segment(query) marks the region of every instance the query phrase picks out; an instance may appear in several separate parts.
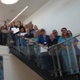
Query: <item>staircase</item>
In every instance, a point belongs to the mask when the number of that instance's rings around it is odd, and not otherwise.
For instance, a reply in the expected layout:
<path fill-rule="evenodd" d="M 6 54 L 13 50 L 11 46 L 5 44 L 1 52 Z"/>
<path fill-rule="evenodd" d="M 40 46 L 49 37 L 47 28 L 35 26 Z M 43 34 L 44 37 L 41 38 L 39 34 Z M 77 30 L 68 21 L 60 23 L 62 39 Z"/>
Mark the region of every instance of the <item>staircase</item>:
<path fill-rule="evenodd" d="M 34 60 L 36 60 L 35 57 L 34 46 L 33 44 L 29 44 L 28 42 L 24 40 L 26 45 L 24 46 L 20 46 L 19 43 L 19 38 L 16 38 L 16 39 L 15 43 L 10 43 L 9 47 L 8 45 L 10 52 L 11 53 L 14 55 L 20 60 L 33 70 L 38 74 L 45 80 L 68 80 L 66 79 L 73 80 L 80 80 L 80 75 L 79 66 L 76 56 L 73 42 L 72 41 L 76 39 L 73 39 L 80 36 L 78 35 L 76 36 L 71 38 L 63 42 L 56 45 L 54 45 L 48 48 L 48 50 L 50 50 L 51 55 L 53 63 L 53 65 L 54 69 L 51 71 L 47 70 L 46 68 L 42 68 L 42 64 L 38 65 L 38 63 Z M 61 44 L 65 44 L 66 50 L 67 50 L 66 53 L 67 51 L 66 55 L 67 53 L 68 63 L 69 63 L 67 67 L 65 61 L 62 57 L 63 57 L 61 52 L 59 48 L 59 47 Z M 70 56 L 71 56 L 69 51 L 70 51 L 67 44 L 69 43 L 67 42 L 71 43 L 71 49 L 73 52 L 73 58 L 75 66 L 74 66 L 77 71 L 76 73 L 72 72 L 74 71 L 73 69 L 72 60 Z M 67 71 L 68 71 L 69 69 L 70 73 L 69 75 Z M 55 56 L 54 54 L 55 52 Z M 56 63 L 55 61 L 56 59 Z M 78 45 L 79 47 L 79 44 Z"/>
<path fill-rule="evenodd" d="M 14 47 L 10 47 L 10 52 L 18 58 L 29 67 L 32 69 L 38 74 L 45 80 L 79 80 L 79 76 L 80 78 L 79 74 L 73 75 L 75 74 L 71 75 L 66 75 L 58 77 L 56 77 L 52 76 L 49 72 L 45 70 L 40 68 L 41 67 L 38 67 L 36 63 L 26 58 L 24 54 L 20 52 L 15 48 Z M 64 73 L 63 72 L 63 74 L 64 74 Z"/>
<path fill-rule="evenodd" d="M 26 65 L 19 59 L 11 53 L 8 52 L 10 52 L 8 46 L 0 46 L 0 56 L 3 57 L 3 71 L 4 79 L 1 79 L 1 76 L 0 78 L 0 80 L 43 80 L 43 78 L 39 76 L 39 75 Z M 0 59 L 1 59 L 1 58 L 0 57 Z M 1 72 L 0 74 L 1 75 Z"/>

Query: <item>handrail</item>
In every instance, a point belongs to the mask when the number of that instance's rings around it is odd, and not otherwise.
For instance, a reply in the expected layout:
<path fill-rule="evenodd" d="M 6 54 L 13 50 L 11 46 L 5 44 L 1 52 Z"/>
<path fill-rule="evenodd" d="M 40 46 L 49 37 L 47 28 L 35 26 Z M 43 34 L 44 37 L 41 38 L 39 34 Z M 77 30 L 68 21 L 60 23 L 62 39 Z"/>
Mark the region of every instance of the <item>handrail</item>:
<path fill-rule="evenodd" d="M 51 46 L 47 49 L 51 49 L 51 48 L 59 45 L 72 39 L 76 37 L 80 36 L 80 34 L 77 35 L 72 37 L 66 40 L 54 45 Z"/>
<path fill-rule="evenodd" d="M 76 37 L 80 36 L 80 34 L 77 35 L 72 37 L 68 39 L 57 44 L 53 45 L 49 47 L 48 48 L 47 50 L 51 49 L 51 48 L 59 45 L 72 39 Z M 36 44 L 37 45 L 40 47 L 42 47 L 40 45 Z M 17 36 L 16 34 L 15 36 Z"/>
<path fill-rule="evenodd" d="M 67 50 L 66 53 L 68 56 L 65 57 L 69 60 L 67 60 L 68 62 L 67 63 L 69 63 L 69 67 L 66 66 L 66 62 L 64 58 L 65 58 L 64 55 L 59 55 L 59 53 L 62 53 L 62 52 L 58 51 L 58 48 L 57 45 L 59 46 L 61 44 L 70 40 L 71 42 L 72 43 L 73 40 L 75 39 L 75 37 L 77 37 L 80 36 L 80 34 L 77 35 L 75 36 L 73 36 L 62 42 L 61 42 L 55 45 L 53 45 L 50 47 L 48 49 L 50 49 L 51 48 L 50 52 L 52 54 L 50 57 L 52 57 L 52 62 L 50 64 L 46 64 L 46 62 L 49 59 L 45 58 L 45 60 L 44 59 L 41 59 L 42 56 L 44 58 L 43 56 L 44 56 L 45 53 L 41 55 L 40 55 L 41 52 L 40 52 L 40 48 L 38 49 L 38 47 L 37 48 L 34 48 L 34 46 L 29 44 L 29 41 L 28 44 L 27 44 L 26 40 L 22 37 L 21 40 L 23 40 L 22 42 L 21 45 L 19 45 L 19 38 L 15 35 L 17 37 L 16 39 L 17 39 L 17 43 L 11 45 L 12 47 L 13 48 L 16 49 L 16 51 L 18 51 L 18 53 L 20 53 L 21 55 L 24 55 L 23 57 L 25 57 L 27 59 L 37 63 L 38 66 L 41 66 L 42 69 L 44 67 L 44 65 L 46 66 L 46 65 L 51 65 L 50 70 L 51 70 L 51 72 L 48 70 L 48 72 L 50 72 L 51 75 L 54 75 L 56 77 L 58 76 L 58 73 L 59 73 L 59 76 L 63 76 L 63 73 L 65 73 L 65 71 L 68 72 L 70 71 L 71 72 L 71 74 L 74 74 L 74 71 L 73 71 L 74 70 L 73 67 L 75 67 L 75 70 L 77 70 L 77 72 L 76 73 L 79 73 L 79 67 L 78 67 L 78 62 L 77 61 L 76 55 L 75 52 L 73 51 L 72 57 L 73 56 L 73 59 L 75 61 L 75 63 L 74 62 L 72 63 L 72 60 L 71 57 L 70 57 L 71 55 L 69 54 L 70 52 L 69 51 L 68 45 L 66 45 L 66 49 Z M 71 51 L 74 49 L 74 44 L 71 45 L 72 48 Z M 64 66 L 62 65 L 65 64 L 65 66 L 66 68 L 65 68 L 65 71 L 61 69 L 63 69 Z M 55 64 L 55 67 L 57 67 L 57 68 L 53 68 L 54 67 L 54 65 L 51 65 L 52 63 Z M 61 63 L 61 61 L 60 60 L 64 60 L 64 62 Z M 44 64 L 42 64 L 42 61 L 44 61 Z M 47 70 L 47 67 L 43 69 L 46 69 Z M 45 56 L 48 54 L 47 52 Z M 37 44 L 36 45 L 41 46 Z M 63 58 L 63 59 L 60 59 L 60 58 Z M 54 49 L 52 47 L 54 47 Z M 14 53 L 15 51 L 13 51 Z M 38 60 L 37 58 L 39 58 Z M 75 65 L 73 66 L 73 64 Z M 70 70 L 68 70 L 70 68 Z M 71 39 L 72 39 L 72 42 Z M 38 52 L 35 52 L 38 51 Z M 39 54 L 36 54 L 39 53 Z M 34 50 L 36 50 L 34 51 Z M 22 53 L 24 53 L 22 54 Z M 53 54 L 53 53 L 55 53 Z M 54 55 L 54 54 L 56 54 Z M 47 60 L 45 61 L 45 60 Z M 51 68 L 51 67 L 53 67 Z M 23 38 L 23 39 L 22 38 Z M 23 39 L 24 39 L 24 40 Z M 25 41 L 24 40 L 25 40 Z M 32 40 L 33 41 L 33 40 Z M 24 42 L 23 42 L 24 41 Z M 32 42 L 33 43 L 33 42 Z M 18 43 L 18 44 L 17 43 Z M 66 43 L 67 44 L 67 43 Z M 12 49 L 13 50 L 13 49 Z M 37 50 L 36 49 L 37 49 Z M 47 50 L 47 49 L 46 49 Z M 40 57 L 41 56 L 41 57 Z M 54 57 L 55 57 L 55 58 Z M 34 59 L 33 59 L 34 58 Z M 56 60 L 56 61 L 55 61 Z M 58 72 L 58 73 L 57 72 Z M 55 74 L 55 75 L 54 74 Z"/>

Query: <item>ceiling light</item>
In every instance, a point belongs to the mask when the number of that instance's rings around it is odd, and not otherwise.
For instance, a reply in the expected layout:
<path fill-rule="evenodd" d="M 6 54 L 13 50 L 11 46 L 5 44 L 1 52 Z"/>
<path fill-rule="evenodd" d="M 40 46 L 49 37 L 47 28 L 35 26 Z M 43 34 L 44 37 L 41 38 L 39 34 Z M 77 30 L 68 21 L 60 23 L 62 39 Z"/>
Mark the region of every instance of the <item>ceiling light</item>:
<path fill-rule="evenodd" d="M 8 5 L 17 3 L 19 0 L 2 0 L 0 1 L 4 4 L 8 4 Z"/>
<path fill-rule="evenodd" d="M 27 5 L 20 13 L 9 22 L 9 24 L 19 17 L 28 7 Z"/>

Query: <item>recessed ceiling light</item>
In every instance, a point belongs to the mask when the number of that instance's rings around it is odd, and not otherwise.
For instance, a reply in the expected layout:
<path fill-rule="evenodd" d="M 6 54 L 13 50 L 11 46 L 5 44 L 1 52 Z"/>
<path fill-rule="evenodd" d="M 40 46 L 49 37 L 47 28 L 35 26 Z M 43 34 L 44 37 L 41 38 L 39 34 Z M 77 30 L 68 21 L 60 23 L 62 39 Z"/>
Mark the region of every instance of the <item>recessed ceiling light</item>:
<path fill-rule="evenodd" d="M 2 0 L 0 1 L 4 4 L 8 4 L 8 5 L 17 3 L 19 0 Z"/>

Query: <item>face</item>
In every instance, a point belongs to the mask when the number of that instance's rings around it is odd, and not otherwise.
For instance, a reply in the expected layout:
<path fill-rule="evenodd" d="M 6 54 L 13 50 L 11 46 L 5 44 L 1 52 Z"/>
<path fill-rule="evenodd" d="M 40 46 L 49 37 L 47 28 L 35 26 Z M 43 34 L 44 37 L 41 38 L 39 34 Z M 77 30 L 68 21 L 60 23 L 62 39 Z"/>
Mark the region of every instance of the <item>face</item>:
<path fill-rule="evenodd" d="M 24 32 L 24 28 L 20 28 L 22 29 L 19 31 Z"/>
<path fill-rule="evenodd" d="M 26 33 L 29 33 L 30 30 L 28 29 L 26 29 Z"/>
<path fill-rule="evenodd" d="M 63 35 L 64 33 L 64 35 L 67 34 L 67 29 L 63 28 L 61 31 Z"/>
<path fill-rule="evenodd" d="M 38 37 L 38 35 L 36 31 L 34 34 L 34 37 Z"/>
<path fill-rule="evenodd" d="M 57 30 L 53 30 L 53 33 L 56 37 L 58 34 Z"/>
<path fill-rule="evenodd" d="M 68 35 L 71 36 L 72 36 L 72 35 L 71 31 L 67 31 Z"/>
<path fill-rule="evenodd" d="M 28 28 L 33 29 L 33 25 L 32 25 Z"/>
<path fill-rule="evenodd" d="M 42 35 L 46 35 L 46 31 L 42 31 L 41 33 Z"/>
<path fill-rule="evenodd" d="M 55 39 L 55 35 L 54 34 L 50 34 L 50 40 L 54 40 Z"/>
<path fill-rule="evenodd" d="M 34 25 L 33 29 L 34 27 L 34 30 L 38 30 L 37 26 Z"/>
<path fill-rule="evenodd" d="M 21 25 L 21 22 L 19 21 L 18 20 L 17 25 Z"/>
<path fill-rule="evenodd" d="M 12 22 L 12 25 L 15 25 L 15 22 Z"/>

